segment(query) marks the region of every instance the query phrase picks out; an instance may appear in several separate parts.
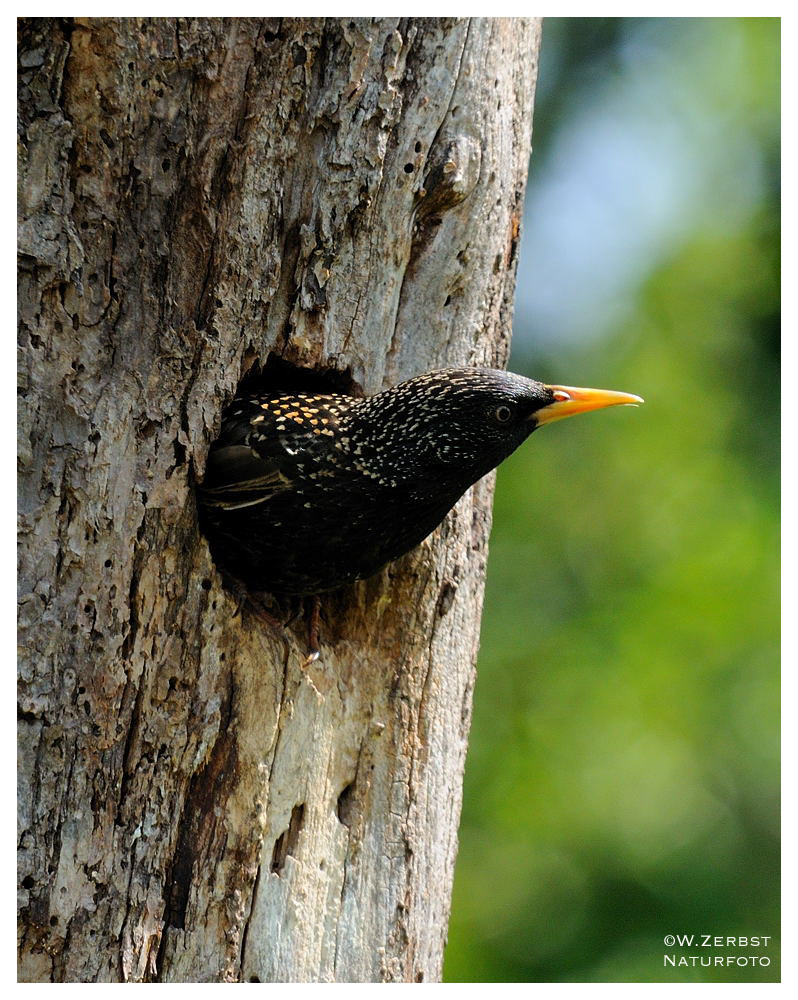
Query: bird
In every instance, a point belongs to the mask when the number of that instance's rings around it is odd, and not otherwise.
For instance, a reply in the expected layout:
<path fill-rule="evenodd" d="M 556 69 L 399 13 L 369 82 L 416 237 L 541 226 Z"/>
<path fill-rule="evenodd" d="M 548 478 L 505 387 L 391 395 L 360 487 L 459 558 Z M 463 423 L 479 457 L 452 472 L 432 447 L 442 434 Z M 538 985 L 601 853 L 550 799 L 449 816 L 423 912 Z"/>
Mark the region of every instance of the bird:
<path fill-rule="evenodd" d="M 502 370 L 486 368 L 452 368 L 426 372 L 369 397 L 330 393 L 264 391 L 235 398 L 223 416 L 220 434 L 209 450 L 204 478 L 198 488 L 200 523 L 217 566 L 249 591 L 289 597 L 317 597 L 376 574 L 383 566 L 414 548 L 438 526 L 470 486 L 500 464 L 539 427 L 562 418 L 613 405 L 639 405 L 643 398 L 629 393 L 547 384 Z"/>

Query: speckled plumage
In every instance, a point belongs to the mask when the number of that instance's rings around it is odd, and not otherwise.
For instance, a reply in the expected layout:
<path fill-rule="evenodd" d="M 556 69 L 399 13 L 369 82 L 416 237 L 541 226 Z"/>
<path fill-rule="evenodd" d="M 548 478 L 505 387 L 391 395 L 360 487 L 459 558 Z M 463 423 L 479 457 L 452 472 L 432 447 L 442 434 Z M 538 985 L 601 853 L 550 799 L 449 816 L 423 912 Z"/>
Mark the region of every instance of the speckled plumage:
<path fill-rule="evenodd" d="M 199 491 L 201 519 L 216 562 L 251 589 L 279 594 L 318 594 L 369 576 L 419 543 L 441 522 L 467 488 L 506 458 L 537 426 L 535 414 L 557 401 L 556 388 L 509 373 L 488 369 L 450 369 L 424 374 L 369 398 L 319 394 L 259 395 L 236 399 L 224 418 L 221 433 L 210 452 L 204 481 Z"/>

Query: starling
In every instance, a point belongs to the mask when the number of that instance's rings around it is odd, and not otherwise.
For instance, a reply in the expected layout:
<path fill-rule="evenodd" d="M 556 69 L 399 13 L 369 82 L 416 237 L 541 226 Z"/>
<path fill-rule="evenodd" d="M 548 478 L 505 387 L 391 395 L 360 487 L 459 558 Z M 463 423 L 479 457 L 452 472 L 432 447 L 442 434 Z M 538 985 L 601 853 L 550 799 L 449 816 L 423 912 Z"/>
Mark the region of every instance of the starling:
<path fill-rule="evenodd" d="M 492 369 L 446 369 L 421 375 L 371 397 L 361 398 L 338 394 L 268 392 L 236 398 L 223 419 L 221 434 L 209 453 L 205 478 L 199 490 L 201 522 L 217 564 L 251 590 L 279 595 L 317 595 L 367 577 L 420 543 L 444 518 L 469 486 L 496 467 L 542 424 L 596 408 L 643 402 L 638 396 L 617 392 L 543 384 L 514 374 Z"/>

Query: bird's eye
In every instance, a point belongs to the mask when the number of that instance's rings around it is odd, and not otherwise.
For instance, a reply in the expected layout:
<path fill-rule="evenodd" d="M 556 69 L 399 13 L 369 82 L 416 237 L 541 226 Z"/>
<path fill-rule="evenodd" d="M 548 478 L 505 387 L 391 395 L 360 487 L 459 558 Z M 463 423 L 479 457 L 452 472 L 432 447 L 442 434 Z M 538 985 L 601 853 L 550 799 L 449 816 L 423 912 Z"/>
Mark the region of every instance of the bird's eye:
<path fill-rule="evenodd" d="M 510 421 L 512 417 L 512 411 L 510 407 L 506 405 L 499 405 L 494 412 L 494 416 L 497 422 L 504 424 Z"/>

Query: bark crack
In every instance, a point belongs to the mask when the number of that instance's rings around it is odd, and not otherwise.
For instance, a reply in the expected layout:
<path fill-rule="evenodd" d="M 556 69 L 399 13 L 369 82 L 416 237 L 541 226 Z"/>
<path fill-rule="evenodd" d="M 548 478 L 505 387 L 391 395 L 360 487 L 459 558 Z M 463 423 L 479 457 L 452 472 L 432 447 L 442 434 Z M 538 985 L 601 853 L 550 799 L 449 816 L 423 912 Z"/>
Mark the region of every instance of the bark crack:
<path fill-rule="evenodd" d="M 246 963 L 246 954 L 248 939 L 254 908 L 255 901 L 259 891 L 262 869 L 262 862 L 259 862 L 257 869 L 250 896 L 249 909 L 243 924 L 241 939 L 241 945 L 239 963 L 239 982 L 243 976 Z"/>
<path fill-rule="evenodd" d="M 390 342 L 386 354 L 386 368 L 389 368 L 398 351 L 400 331 L 397 324 L 405 303 L 406 287 L 408 280 L 413 275 L 415 263 L 422 249 L 428 242 L 428 237 L 421 238 L 421 234 L 415 232 L 417 225 L 413 220 L 412 225 L 413 232 L 408 255 L 402 274 L 400 289 L 396 299 L 396 307 L 393 318 L 393 328 Z M 453 83 L 445 111 L 439 123 L 425 158 L 425 163 L 429 161 L 439 145 L 444 127 L 451 116 L 452 106 L 460 84 L 460 77 L 464 55 L 468 46 L 472 20 L 469 19 L 462 45 L 457 58 L 457 66 L 453 76 Z M 414 209 L 413 214 L 414 219 L 424 198 L 422 197 Z M 427 198 L 427 191 L 423 195 Z"/>
<path fill-rule="evenodd" d="M 296 851 L 298 846 L 299 836 L 304 826 L 305 804 L 301 803 L 293 806 L 288 826 L 285 831 L 276 838 L 274 844 L 270 869 L 272 873 L 280 875 L 283 870 L 288 856 L 296 857 Z"/>
<path fill-rule="evenodd" d="M 335 945 L 332 966 L 336 974 L 338 969 L 339 948 L 341 943 L 342 919 L 345 896 L 349 878 L 352 846 L 356 834 L 353 828 L 357 815 L 357 801 L 356 796 L 358 779 L 365 741 L 361 740 L 352 779 L 339 794 L 336 805 L 337 814 L 339 821 L 347 830 L 347 846 L 343 864 L 335 937 Z"/>

